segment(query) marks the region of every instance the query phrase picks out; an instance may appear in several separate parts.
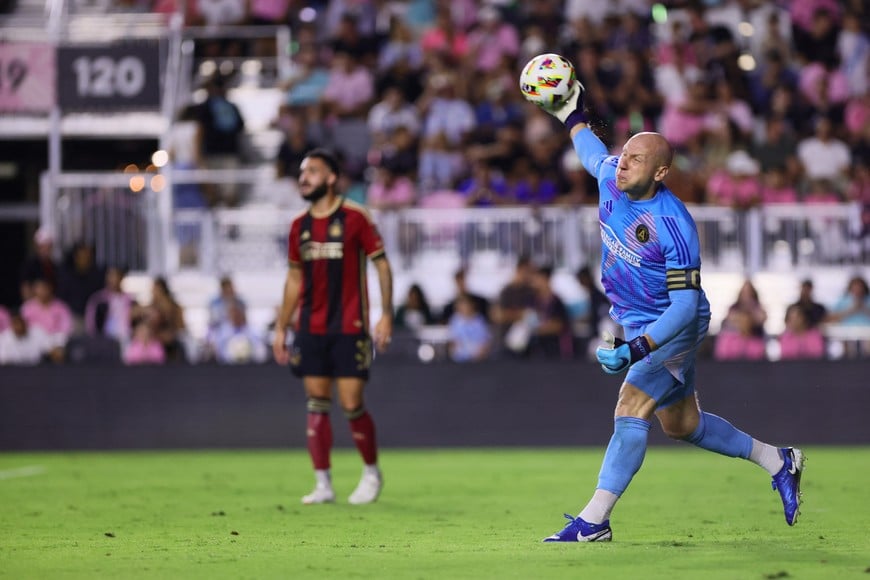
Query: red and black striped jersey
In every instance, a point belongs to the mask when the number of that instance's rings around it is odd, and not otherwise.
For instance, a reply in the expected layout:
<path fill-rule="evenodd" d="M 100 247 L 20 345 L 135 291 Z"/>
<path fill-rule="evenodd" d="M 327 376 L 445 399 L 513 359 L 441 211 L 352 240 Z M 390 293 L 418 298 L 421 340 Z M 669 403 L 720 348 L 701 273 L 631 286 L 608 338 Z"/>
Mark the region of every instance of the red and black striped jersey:
<path fill-rule="evenodd" d="M 288 243 L 288 253 L 291 266 L 301 267 L 302 282 L 298 305 L 299 311 L 295 331 L 312 334 L 356 334 L 369 333 L 366 259 L 374 259 L 384 256 L 384 247 L 382 239 L 368 212 L 356 203 L 340 198 L 334 210 L 327 215 L 315 217 L 309 210 L 296 217 L 291 224 Z"/>

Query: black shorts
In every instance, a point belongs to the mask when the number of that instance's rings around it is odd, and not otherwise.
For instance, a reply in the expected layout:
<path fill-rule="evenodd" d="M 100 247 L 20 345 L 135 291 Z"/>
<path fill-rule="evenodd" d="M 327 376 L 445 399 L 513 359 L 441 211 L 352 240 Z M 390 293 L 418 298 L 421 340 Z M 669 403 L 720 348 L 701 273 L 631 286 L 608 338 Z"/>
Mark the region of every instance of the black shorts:
<path fill-rule="evenodd" d="M 300 333 L 296 335 L 292 346 L 290 363 L 293 374 L 298 377 L 313 376 L 342 377 L 354 377 L 368 380 L 373 352 L 372 339 L 367 335 L 316 335 Z"/>

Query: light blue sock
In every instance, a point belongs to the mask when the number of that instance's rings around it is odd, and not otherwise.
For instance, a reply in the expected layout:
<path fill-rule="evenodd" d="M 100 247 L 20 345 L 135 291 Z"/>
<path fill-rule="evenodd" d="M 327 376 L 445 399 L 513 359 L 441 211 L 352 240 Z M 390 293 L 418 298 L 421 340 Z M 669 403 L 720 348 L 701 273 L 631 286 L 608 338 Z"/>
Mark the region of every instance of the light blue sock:
<path fill-rule="evenodd" d="M 599 475 L 598 488 L 608 491 L 619 496 L 625 491 L 634 475 L 640 468 L 644 459 L 650 427 L 650 422 L 639 418 L 629 417 L 616 417 L 614 423 L 614 432 L 608 445 Z"/>
<path fill-rule="evenodd" d="M 749 435 L 739 430 L 723 418 L 710 413 L 701 412 L 699 423 L 695 431 L 683 440 L 702 448 L 727 456 L 748 459 L 752 450 L 753 440 Z"/>

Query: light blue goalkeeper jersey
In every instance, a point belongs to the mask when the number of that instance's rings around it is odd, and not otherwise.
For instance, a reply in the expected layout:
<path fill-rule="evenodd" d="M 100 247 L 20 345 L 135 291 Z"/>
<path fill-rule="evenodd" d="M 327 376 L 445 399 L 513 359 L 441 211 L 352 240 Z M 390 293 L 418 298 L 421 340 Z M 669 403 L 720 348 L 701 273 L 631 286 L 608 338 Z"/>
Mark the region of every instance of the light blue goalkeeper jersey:
<path fill-rule="evenodd" d="M 611 317 L 622 326 L 639 327 L 656 321 L 671 303 L 669 290 L 697 287 L 699 292 L 698 316 L 709 318 L 710 305 L 700 285 L 700 244 L 695 222 L 682 202 L 662 184 L 652 199 L 632 202 L 628 196 L 617 188 L 615 177 L 619 157 L 609 155 L 605 146 L 590 129 L 584 128 L 574 136 L 575 148 L 586 170 L 597 178 L 599 189 L 599 219 L 602 242 L 602 284 L 612 304 Z"/>

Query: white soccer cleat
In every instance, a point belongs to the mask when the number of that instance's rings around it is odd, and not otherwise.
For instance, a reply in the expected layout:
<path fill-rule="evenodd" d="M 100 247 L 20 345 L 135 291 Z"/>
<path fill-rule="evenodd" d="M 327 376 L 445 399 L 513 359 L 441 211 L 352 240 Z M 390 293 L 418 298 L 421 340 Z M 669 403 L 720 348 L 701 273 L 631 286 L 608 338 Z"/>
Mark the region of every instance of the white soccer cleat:
<path fill-rule="evenodd" d="M 335 500 L 335 493 L 333 488 L 317 485 L 311 493 L 302 497 L 301 502 L 306 505 L 329 503 L 333 503 Z"/>
<path fill-rule="evenodd" d="M 378 474 L 364 473 L 357 487 L 349 497 L 348 502 L 351 504 L 357 505 L 373 503 L 377 500 L 383 486 L 383 478 Z"/>

